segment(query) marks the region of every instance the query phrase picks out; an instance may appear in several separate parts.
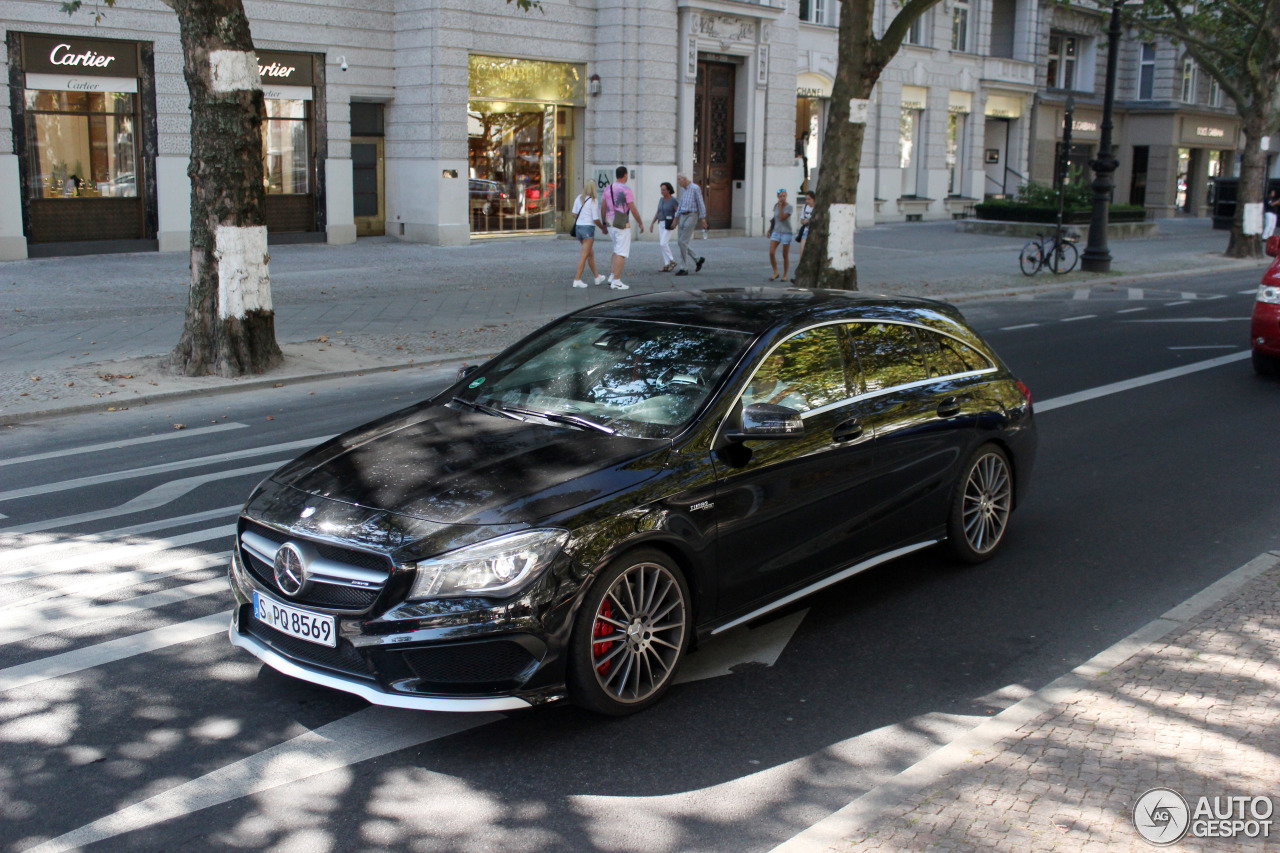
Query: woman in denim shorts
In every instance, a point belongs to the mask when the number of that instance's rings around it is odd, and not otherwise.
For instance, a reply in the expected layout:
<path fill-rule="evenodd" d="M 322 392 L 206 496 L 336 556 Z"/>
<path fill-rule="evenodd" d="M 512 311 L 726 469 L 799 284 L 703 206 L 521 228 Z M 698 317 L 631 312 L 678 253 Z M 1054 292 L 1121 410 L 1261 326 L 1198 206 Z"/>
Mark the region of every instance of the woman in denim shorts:
<path fill-rule="evenodd" d="M 583 193 L 574 201 L 573 212 L 577 216 L 574 228 L 574 235 L 581 243 L 581 252 L 576 273 L 572 286 L 576 288 L 587 288 L 587 283 L 581 279 L 585 268 L 589 266 L 596 285 L 602 284 L 607 277 L 597 273 L 593 250 L 595 234 L 597 225 L 604 231 L 604 226 L 600 219 L 599 206 L 596 195 L 595 181 L 589 180 L 584 184 Z"/>
<path fill-rule="evenodd" d="M 788 279 L 790 245 L 793 240 L 793 230 L 791 220 L 793 209 L 791 205 L 787 203 L 787 193 L 785 189 L 779 189 L 777 195 L 777 202 L 773 210 L 773 219 L 772 230 L 770 234 L 770 261 L 773 273 L 770 281 L 775 281 L 780 278 L 784 280 Z M 776 259 L 776 251 L 780 243 L 783 247 L 783 268 L 780 276 Z"/>

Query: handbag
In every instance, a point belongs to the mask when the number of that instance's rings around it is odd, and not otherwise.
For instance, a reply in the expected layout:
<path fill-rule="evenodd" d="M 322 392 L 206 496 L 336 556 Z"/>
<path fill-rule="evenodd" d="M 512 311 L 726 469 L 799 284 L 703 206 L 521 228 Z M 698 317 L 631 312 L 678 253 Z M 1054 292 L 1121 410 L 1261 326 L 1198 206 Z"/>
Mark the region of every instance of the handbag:
<path fill-rule="evenodd" d="M 613 193 L 614 212 L 612 217 L 611 226 L 614 228 L 623 229 L 629 227 L 629 215 L 626 208 L 619 209 L 617 196 Z"/>

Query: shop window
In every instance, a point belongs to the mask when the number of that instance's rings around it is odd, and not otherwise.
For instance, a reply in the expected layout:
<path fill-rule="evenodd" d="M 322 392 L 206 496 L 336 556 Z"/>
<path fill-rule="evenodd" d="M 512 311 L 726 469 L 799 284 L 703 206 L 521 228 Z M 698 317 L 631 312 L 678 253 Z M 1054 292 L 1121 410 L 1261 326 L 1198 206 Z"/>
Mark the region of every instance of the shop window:
<path fill-rule="evenodd" d="M 1089 182 L 1089 164 L 1092 158 L 1092 145 L 1073 143 L 1064 157 L 1063 143 L 1057 142 L 1055 148 L 1055 167 L 1054 184 L 1055 188 L 1063 184 L 1064 178 L 1067 186 L 1076 186 Z M 1063 170 L 1065 165 L 1065 177 Z"/>
<path fill-rule="evenodd" d="M 1185 59 L 1183 63 L 1182 77 L 1181 98 L 1182 102 L 1187 103 L 1195 103 L 1196 99 L 1197 67 L 1192 59 Z"/>
<path fill-rule="evenodd" d="M 128 93 L 99 93 L 27 90 L 25 96 L 27 133 L 29 194 L 34 198 L 113 197 L 138 197 L 138 165 L 136 95 Z"/>
<path fill-rule="evenodd" d="M 965 157 L 965 134 L 967 115 L 959 112 L 953 112 L 948 114 L 945 156 L 945 160 L 949 175 L 948 194 L 952 196 L 962 195 Z"/>
<path fill-rule="evenodd" d="M 1132 170 L 1129 203 L 1133 205 L 1144 206 L 1145 202 L 1149 163 L 1150 146 L 1134 146 L 1132 150 Z"/>
<path fill-rule="evenodd" d="M 308 129 L 308 100 L 266 99 L 266 119 L 263 123 L 262 134 L 264 157 L 264 186 L 268 194 L 305 194 L 309 192 L 310 152 Z"/>
<path fill-rule="evenodd" d="M 968 0 L 953 0 L 953 13 L 951 49 L 955 51 L 967 52 L 969 48 L 969 28 L 970 6 Z"/>
<path fill-rule="evenodd" d="M 799 96 L 797 103 L 795 138 L 795 156 L 802 160 L 803 175 L 801 191 L 814 189 L 810 182 L 813 172 L 819 165 L 819 149 L 822 132 L 823 99 Z"/>
<path fill-rule="evenodd" d="M 564 167 L 559 161 L 556 134 L 556 106 L 472 101 L 468 113 L 471 222 L 473 232 L 554 229 L 555 194 L 558 175 Z"/>
<path fill-rule="evenodd" d="M 899 150 L 900 148 L 900 168 L 902 172 L 901 196 L 916 196 L 918 188 L 917 174 L 918 170 L 918 141 L 923 110 L 905 108 L 901 110 Z"/>
<path fill-rule="evenodd" d="M 1077 63 L 1079 58 L 1080 45 L 1078 36 L 1057 33 L 1051 33 L 1049 43 L 1047 84 L 1050 88 L 1067 89 L 1074 89 L 1077 83 L 1076 78 Z"/>
<path fill-rule="evenodd" d="M 1139 78 L 1137 96 L 1139 100 L 1152 100 L 1154 93 L 1156 47 L 1155 43 L 1143 43 L 1141 47 Z"/>

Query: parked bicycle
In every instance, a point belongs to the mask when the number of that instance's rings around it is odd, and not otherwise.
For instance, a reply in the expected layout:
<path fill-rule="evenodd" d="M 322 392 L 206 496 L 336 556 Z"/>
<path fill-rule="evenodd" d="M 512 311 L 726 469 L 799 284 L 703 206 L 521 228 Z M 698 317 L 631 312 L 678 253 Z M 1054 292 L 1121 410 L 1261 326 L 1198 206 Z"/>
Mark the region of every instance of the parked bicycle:
<path fill-rule="evenodd" d="M 1052 234 L 1039 234 L 1037 239 L 1026 244 L 1021 251 L 1019 258 L 1020 267 L 1023 274 L 1029 276 L 1033 275 L 1046 266 L 1056 274 L 1064 274 L 1070 272 L 1075 266 L 1078 260 L 1078 252 L 1075 243 L 1077 238 L 1073 236 Z"/>

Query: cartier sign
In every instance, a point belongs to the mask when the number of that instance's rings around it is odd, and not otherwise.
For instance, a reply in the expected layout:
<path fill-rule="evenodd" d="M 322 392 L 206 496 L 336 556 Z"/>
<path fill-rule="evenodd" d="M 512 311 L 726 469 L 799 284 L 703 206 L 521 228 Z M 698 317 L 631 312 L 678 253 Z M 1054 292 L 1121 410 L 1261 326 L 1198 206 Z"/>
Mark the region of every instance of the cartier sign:
<path fill-rule="evenodd" d="M 138 77 L 138 48 L 135 42 L 26 34 L 22 37 L 26 72 L 38 73 L 71 74 L 81 76 L 99 76 L 133 78 Z"/>
<path fill-rule="evenodd" d="M 257 54 L 257 63 L 264 90 L 273 86 L 305 86 L 309 87 L 313 85 L 312 54 L 259 50 Z"/>

